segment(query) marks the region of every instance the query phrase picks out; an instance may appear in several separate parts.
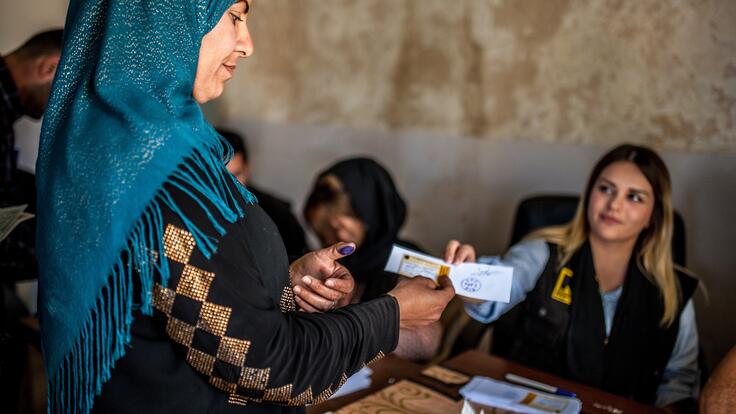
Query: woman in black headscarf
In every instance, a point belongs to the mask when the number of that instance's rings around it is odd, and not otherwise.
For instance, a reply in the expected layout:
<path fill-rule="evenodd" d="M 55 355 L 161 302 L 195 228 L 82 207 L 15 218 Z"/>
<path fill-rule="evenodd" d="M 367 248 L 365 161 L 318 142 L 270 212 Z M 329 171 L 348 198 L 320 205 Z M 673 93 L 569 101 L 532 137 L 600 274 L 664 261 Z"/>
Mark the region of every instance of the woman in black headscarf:
<path fill-rule="evenodd" d="M 394 243 L 413 250 L 423 251 L 416 244 L 399 238 L 399 232 L 406 218 L 406 204 L 397 189 L 389 173 L 375 160 L 367 158 L 351 158 L 336 163 L 318 175 L 304 207 L 304 217 L 324 246 L 340 242 L 352 242 L 357 246 L 356 252 L 340 261 L 351 272 L 357 283 L 352 300 L 355 303 L 371 300 L 391 290 L 398 282 L 398 275 L 383 270 Z M 427 359 L 436 352 L 441 334 L 441 325 L 437 324 L 411 332 L 402 331 L 399 344 L 396 353 L 401 356 L 417 359 Z M 297 296 L 297 303 L 304 308 L 310 308 L 309 303 L 305 303 Z"/>

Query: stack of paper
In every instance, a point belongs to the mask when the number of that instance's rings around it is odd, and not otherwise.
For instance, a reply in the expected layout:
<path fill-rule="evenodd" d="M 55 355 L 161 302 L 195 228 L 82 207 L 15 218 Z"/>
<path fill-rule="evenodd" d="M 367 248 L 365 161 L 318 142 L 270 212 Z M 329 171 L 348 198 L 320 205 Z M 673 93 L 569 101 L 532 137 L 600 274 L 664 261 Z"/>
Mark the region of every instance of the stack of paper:
<path fill-rule="evenodd" d="M 513 268 L 504 266 L 497 266 L 474 263 L 464 263 L 457 265 L 449 264 L 440 259 L 394 245 L 384 270 L 410 277 L 421 276 L 436 280 L 441 276 L 448 276 L 451 280 L 457 294 L 462 296 L 489 301 L 510 302 Z"/>
<path fill-rule="evenodd" d="M 24 221 L 34 217 L 34 215 L 24 211 L 27 205 L 20 205 L 0 209 L 0 241 L 4 240 L 17 225 Z"/>
<path fill-rule="evenodd" d="M 512 385 L 508 383 L 484 377 L 474 377 L 469 383 L 460 389 L 460 393 L 467 401 L 487 406 L 509 410 L 520 413 L 535 414 L 547 414 L 551 413 L 568 414 L 578 414 L 581 410 L 582 404 L 579 399 L 571 398 L 545 393 L 524 387 Z"/>
<path fill-rule="evenodd" d="M 366 366 L 351 376 L 330 398 L 336 398 L 369 388 L 371 384 L 371 376 L 373 371 L 368 367 Z"/>

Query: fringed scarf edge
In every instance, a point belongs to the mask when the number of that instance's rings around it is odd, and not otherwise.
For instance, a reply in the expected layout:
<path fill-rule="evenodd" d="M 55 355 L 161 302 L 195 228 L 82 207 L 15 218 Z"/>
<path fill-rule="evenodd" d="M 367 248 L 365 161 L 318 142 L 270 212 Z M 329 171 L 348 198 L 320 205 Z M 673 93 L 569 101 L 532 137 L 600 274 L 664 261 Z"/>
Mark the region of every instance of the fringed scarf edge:
<path fill-rule="evenodd" d="M 133 311 L 139 307 L 143 315 L 152 315 L 152 289 L 157 273 L 163 286 L 168 286 L 169 268 L 163 253 L 163 241 L 164 227 L 162 206 L 166 206 L 179 216 L 187 229 L 193 236 L 198 249 L 208 258 L 215 252 L 219 238 L 224 235 L 225 230 L 203 200 L 213 205 L 223 219 L 231 223 L 244 216 L 244 211 L 236 199 L 241 196 L 246 203 L 253 204 L 257 200 L 243 185 L 236 184 L 240 194 L 233 194 L 225 180 L 238 181 L 226 171 L 224 164 L 231 156 L 231 147 L 219 139 L 213 146 L 193 150 L 167 179 L 147 206 L 129 233 L 126 243 L 109 273 L 108 280 L 99 293 L 89 315 L 70 349 L 54 372 L 49 373 L 47 405 L 49 413 L 86 413 L 91 410 L 95 396 L 99 395 L 103 385 L 110 377 L 115 364 L 123 355 L 131 340 L 130 330 L 133 319 Z M 217 236 L 208 234 L 187 218 L 165 188 L 167 183 L 183 191 L 199 204 L 217 233 Z M 137 302 L 134 297 L 134 277 L 139 277 L 141 292 Z M 221 159 L 217 154 L 226 154 Z"/>

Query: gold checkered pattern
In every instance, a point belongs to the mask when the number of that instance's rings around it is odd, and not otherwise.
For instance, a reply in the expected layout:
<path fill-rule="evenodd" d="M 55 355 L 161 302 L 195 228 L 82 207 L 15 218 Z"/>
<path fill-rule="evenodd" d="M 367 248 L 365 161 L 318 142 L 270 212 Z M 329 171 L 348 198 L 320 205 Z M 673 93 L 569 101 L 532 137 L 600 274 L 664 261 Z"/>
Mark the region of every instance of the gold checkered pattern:
<path fill-rule="evenodd" d="M 296 305 L 294 297 L 294 293 L 291 286 L 285 286 L 280 297 L 279 306 L 282 313 L 296 311 Z"/>
<path fill-rule="evenodd" d="M 228 382 L 224 379 L 218 377 L 212 376 L 210 379 L 210 384 L 221 390 L 226 392 L 230 394 L 234 394 L 237 388 L 237 384 Z"/>
<path fill-rule="evenodd" d="M 337 387 L 338 389 L 342 387 L 348 379 L 348 376 L 345 374 L 347 373 L 343 373 L 340 381 Z"/>
<path fill-rule="evenodd" d="M 293 406 L 302 406 L 307 404 L 311 402 L 314 398 L 312 392 L 311 386 L 304 391 L 288 401 L 288 405 Z"/>
<path fill-rule="evenodd" d="M 366 363 L 366 365 L 369 365 L 385 357 L 385 354 L 382 352 L 384 351 L 379 351 L 377 355 L 376 353 L 376 356 Z"/>
<path fill-rule="evenodd" d="M 327 400 L 331 397 L 334 392 L 334 390 L 330 387 L 328 387 L 328 388 L 324 390 L 317 396 L 316 396 L 312 402 L 314 404 L 318 404 L 323 402 Z"/>
<path fill-rule="evenodd" d="M 196 370 L 201 373 L 208 376 L 212 374 L 213 368 L 216 358 L 204 352 L 198 350 L 194 348 L 189 348 L 186 359 L 189 364 Z"/>
<path fill-rule="evenodd" d="M 188 324 L 172 316 L 171 315 L 167 321 L 166 328 L 167 335 L 176 342 L 187 347 L 190 347 L 192 343 L 195 330 L 195 327 Z"/>
<path fill-rule="evenodd" d="M 211 283 L 214 279 L 214 273 L 204 271 L 188 264 L 186 264 L 176 289 L 176 293 L 184 295 L 198 301 L 205 302 L 209 291 Z"/>
<path fill-rule="evenodd" d="M 292 384 L 288 384 L 281 387 L 275 388 L 267 388 L 264 392 L 263 400 L 268 401 L 285 402 L 291 399 Z"/>
<path fill-rule="evenodd" d="M 293 406 L 298 406 L 325 401 L 335 392 L 330 386 L 315 397 L 311 387 L 292 397 L 293 383 L 273 388 L 268 387 L 271 372 L 269 368 L 256 368 L 246 366 L 246 357 L 251 347 L 250 341 L 225 335 L 233 312 L 231 308 L 208 301 L 209 292 L 216 275 L 188 263 L 195 247 L 194 237 L 188 232 L 170 224 L 165 228 L 164 241 L 164 252 L 167 259 L 184 265 L 182 272 L 176 282 L 176 286 L 166 287 L 156 283 L 153 288 L 153 306 L 166 316 L 166 333 L 172 340 L 186 348 L 186 361 L 198 372 L 208 377 L 209 383 L 214 387 L 228 394 L 228 403 L 243 406 L 249 401 L 259 402 L 264 401 L 278 402 Z M 181 297 L 200 306 L 196 320 L 186 320 L 180 315 L 174 316 L 177 300 Z M 296 307 L 292 287 L 288 286 L 283 289 L 279 304 L 282 312 L 296 311 Z M 197 347 L 196 335 L 214 335 L 219 341 L 216 349 L 203 350 Z M 237 378 L 222 378 L 216 366 L 225 363 L 240 369 Z M 262 392 L 262 398 L 241 395 L 243 389 Z M 344 384 L 348 377 L 344 372 L 337 388 Z M 383 352 L 379 352 L 369 363 L 384 357 Z"/>
<path fill-rule="evenodd" d="M 231 394 L 228 399 L 228 403 L 230 404 L 244 406 L 247 404 L 248 399 L 245 397 L 235 394 Z"/>
<path fill-rule="evenodd" d="M 267 385 L 270 373 L 270 368 L 261 369 L 257 368 L 244 367 L 241 371 L 240 377 L 238 383 L 241 387 L 258 390 L 265 390 Z"/>
<path fill-rule="evenodd" d="M 193 236 L 187 231 L 168 224 L 165 229 L 163 238 L 165 255 L 167 259 L 186 264 L 189 262 L 189 259 L 195 247 L 195 241 Z"/>
<path fill-rule="evenodd" d="M 216 305 L 208 302 L 204 302 L 201 311 L 199 319 L 197 322 L 197 328 L 201 329 L 208 332 L 221 337 L 225 335 L 231 314 L 231 309 L 227 307 Z"/>
<path fill-rule="evenodd" d="M 220 341 L 219 347 L 217 353 L 217 358 L 237 366 L 245 367 L 245 357 L 250 347 L 250 341 L 223 336 Z"/>
<path fill-rule="evenodd" d="M 155 309 L 157 309 L 166 314 L 170 314 L 172 310 L 174 299 L 176 295 L 175 291 L 164 287 L 159 284 L 154 284 L 153 289 L 153 305 Z"/>

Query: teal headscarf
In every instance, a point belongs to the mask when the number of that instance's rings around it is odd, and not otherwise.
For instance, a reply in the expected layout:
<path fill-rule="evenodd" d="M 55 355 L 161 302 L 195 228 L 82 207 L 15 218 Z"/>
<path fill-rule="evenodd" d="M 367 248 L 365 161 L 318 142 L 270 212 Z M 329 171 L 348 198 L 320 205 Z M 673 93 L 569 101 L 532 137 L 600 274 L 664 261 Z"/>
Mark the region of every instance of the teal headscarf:
<path fill-rule="evenodd" d="M 191 95 L 202 37 L 213 28 L 234 0 L 72 0 L 68 10 L 62 55 L 44 121 L 37 167 L 38 193 L 38 227 L 37 252 L 40 267 L 39 298 L 42 344 L 49 383 L 49 410 L 53 412 L 87 412 L 129 341 L 133 309 L 139 307 L 146 315 L 152 312 L 150 293 L 155 274 L 167 283 L 168 271 L 162 252 L 162 205 L 178 213 L 205 255 L 211 255 L 222 232 L 215 215 L 231 222 L 244 215 L 235 197 L 253 198 L 243 187 L 241 194 L 231 194 L 223 180 L 232 179 L 223 166 L 231 150 L 208 123 Z M 219 234 L 205 234 L 180 211 L 164 189 L 164 184 L 179 185 L 187 182 L 193 199 L 212 201 L 216 211 L 207 212 Z M 133 295 L 134 277 L 143 288 L 139 298 Z"/>

